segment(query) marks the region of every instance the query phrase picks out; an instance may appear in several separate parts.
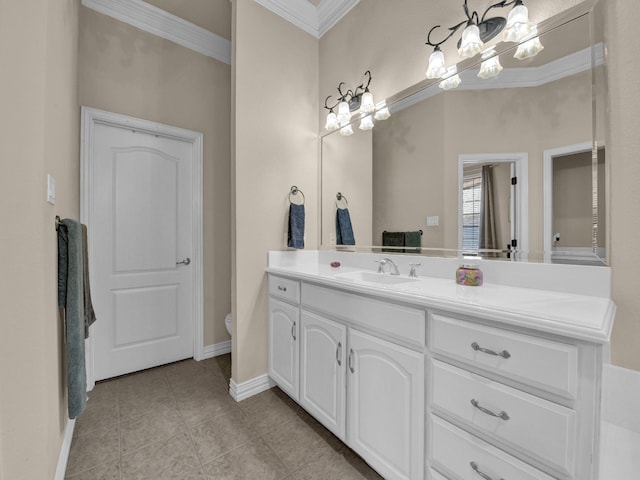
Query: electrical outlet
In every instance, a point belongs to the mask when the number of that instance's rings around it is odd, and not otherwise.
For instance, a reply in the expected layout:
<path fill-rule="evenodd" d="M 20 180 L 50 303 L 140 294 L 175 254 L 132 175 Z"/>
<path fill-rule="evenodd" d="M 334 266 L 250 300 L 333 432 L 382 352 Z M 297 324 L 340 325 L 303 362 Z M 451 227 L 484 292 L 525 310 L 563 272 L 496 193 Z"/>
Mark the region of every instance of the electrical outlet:
<path fill-rule="evenodd" d="M 439 216 L 428 216 L 427 219 L 426 224 L 428 227 L 432 227 L 439 226 Z"/>

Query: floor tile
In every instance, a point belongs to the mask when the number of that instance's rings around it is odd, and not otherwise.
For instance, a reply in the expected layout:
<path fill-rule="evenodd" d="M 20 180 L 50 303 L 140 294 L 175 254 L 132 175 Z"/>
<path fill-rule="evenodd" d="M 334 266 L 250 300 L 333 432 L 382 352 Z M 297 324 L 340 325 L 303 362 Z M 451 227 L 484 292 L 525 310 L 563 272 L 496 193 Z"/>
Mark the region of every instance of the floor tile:
<path fill-rule="evenodd" d="M 87 433 L 99 431 L 118 422 L 118 411 L 117 394 L 115 386 L 104 387 L 105 384 L 97 384 L 92 391 L 87 393 L 88 399 L 86 405 L 85 411 L 77 418 L 74 429 L 74 436 L 82 435 Z"/>
<path fill-rule="evenodd" d="M 167 412 L 177 409 L 176 400 L 168 384 L 165 386 L 153 386 L 145 390 L 138 387 L 119 392 L 118 402 L 119 412 L 119 417 L 121 422 L 134 418 L 154 413 Z"/>
<path fill-rule="evenodd" d="M 282 480 L 289 475 L 289 471 L 264 441 L 258 438 L 251 441 L 239 447 L 209 463 L 204 466 L 205 472 L 211 480 L 242 480 L 249 479 L 272 480 Z"/>
<path fill-rule="evenodd" d="M 151 479 L 155 480 L 166 479 L 182 479 L 181 475 L 188 471 L 190 475 L 202 475 L 200 462 L 196 454 L 191 441 L 186 433 L 182 433 L 170 439 L 155 443 L 121 456 L 122 480 L 134 480 Z"/>
<path fill-rule="evenodd" d="M 65 479 L 74 480 L 120 480 L 120 466 L 119 459 L 115 459 L 99 465 L 91 469 L 72 476 L 65 476 Z"/>
<path fill-rule="evenodd" d="M 239 410 L 237 404 L 230 395 L 228 391 L 221 389 L 206 389 L 179 400 L 177 404 L 178 409 L 184 420 L 189 425 L 196 425 L 202 423 L 219 415 Z"/>
<path fill-rule="evenodd" d="M 222 355 L 207 359 L 202 362 L 206 368 L 214 372 L 214 374 L 219 375 L 223 378 L 227 386 L 231 377 L 231 355 L 229 354 L 227 355 Z"/>
<path fill-rule="evenodd" d="M 281 391 L 276 388 L 266 391 L 242 401 L 238 405 L 255 429 L 262 433 L 267 432 L 284 423 L 292 421 L 301 415 L 303 410 Z"/>
<path fill-rule="evenodd" d="M 89 433 L 76 436 L 72 442 L 67 467 L 67 475 L 73 475 L 88 470 L 98 465 L 119 457 L 119 444 L 118 425 L 115 424 L 96 433 Z"/>
<path fill-rule="evenodd" d="M 217 416 L 211 420 L 189 428 L 190 433 L 196 447 L 196 450 L 203 464 L 208 462 L 238 447 L 247 443 L 258 436 L 257 432 L 253 430 L 240 411 L 236 410 L 229 413 Z"/>
<path fill-rule="evenodd" d="M 321 437 L 308 425 L 301 419 L 297 418 L 292 421 L 279 426 L 263 434 L 262 437 L 267 444 L 291 471 L 296 471 L 303 465 L 315 459 L 325 453 L 328 453 L 333 449 L 325 439 Z"/>
<path fill-rule="evenodd" d="M 148 415 L 131 419 L 121 423 L 120 430 L 120 445 L 121 453 L 125 454 L 154 442 L 164 440 L 172 437 L 179 433 L 184 432 L 186 428 L 182 419 L 177 410 L 169 410 L 167 411 L 156 411 Z"/>

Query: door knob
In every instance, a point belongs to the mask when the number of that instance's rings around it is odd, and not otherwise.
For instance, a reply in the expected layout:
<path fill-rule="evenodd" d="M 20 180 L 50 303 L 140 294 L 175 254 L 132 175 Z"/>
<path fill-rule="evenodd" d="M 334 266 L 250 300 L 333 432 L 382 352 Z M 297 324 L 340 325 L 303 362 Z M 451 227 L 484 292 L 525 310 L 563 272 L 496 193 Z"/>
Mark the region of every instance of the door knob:
<path fill-rule="evenodd" d="M 182 261 L 176 262 L 176 265 L 184 264 L 185 265 L 189 265 L 191 262 L 190 258 L 188 256 L 186 259 Z"/>

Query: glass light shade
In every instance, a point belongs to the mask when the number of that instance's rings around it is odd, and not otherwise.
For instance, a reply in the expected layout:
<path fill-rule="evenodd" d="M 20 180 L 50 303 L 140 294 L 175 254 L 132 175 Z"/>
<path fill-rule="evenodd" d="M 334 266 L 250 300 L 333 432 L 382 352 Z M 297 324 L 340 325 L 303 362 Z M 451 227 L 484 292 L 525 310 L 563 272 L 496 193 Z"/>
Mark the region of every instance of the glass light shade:
<path fill-rule="evenodd" d="M 338 125 L 337 115 L 332 111 L 330 111 L 328 115 L 326 120 L 325 129 L 330 131 L 334 130 L 338 127 L 339 123 Z"/>
<path fill-rule="evenodd" d="M 362 95 L 361 102 L 360 111 L 364 113 L 373 113 L 375 110 L 375 105 L 372 93 L 366 90 Z"/>
<path fill-rule="evenodd" d="M 434 50 L 430 56 L 426 73 L 426 77 L 430 79 L 440 78 L 446 73 L 446 69 L 444 55 L 438 46 Z"/>
<path fill-rule="evenodd" d="M 351 113 L 349 108 L 349 104 L 345 101 L 341 101 L 338 107 L 337 121 L 342 125 L 348 123 L 351 117 Z"/>
<path fill-rule="evenodd" d="M 354 133 L 352 128 L 351 124 L 348 124 L 340 129 L 339 133 L 343 136 L 349 136 L 353 134 Z"/>
<path fill-rule="evenodd" d="M 385 120 L 389 118 L 390 116 L 390 112 L 385 100 L 382 101 L 376 105 L 376 112 L 374 116 L 375 120 Z"/>
<path fill-rule="evenodd" d="M 453 66 L 448 68 L 447 72 L 445 75 L 445 79 L 439 83 L 439 87 L 444 90 L 448 90 L 456 88 L 462 81 L 457 73 L 457 66 Z"/>
<path fill-rule="evenodd" d="M 374 123 L 371 114 L 363 113 L 361 115 L 361 119 L 359 127 L 362 130 L 370 130 L 374 128 Z"/>
<path fill-rule="evenodd" d="M 515 6 L 509 13 L 506 26 L 503 32 L 503 39 L 507 42 L 519 42 L 531 34 L 531 22 L 529 21 L 528 8 L 521 4 Z"/>
<path fill-rule="evenodd" d="M 463 58 L 469 58 L 481 52 L 484 44 L 480 38 L 480 32 L 478 26 L 473 24 L 466 27 L 462 34 L 461 44 L 458 50 L 459 55 Z"/>
<path fill-rule="evenodd" d="M 487 79 L 495 77 L 504 69 L 500 64 L 499 57 L 496 53 L 494 48 L 491 48 L 483 53 L 482 57 L 484 60 L 481 64 L 480 70 L 477 76 L 482 79 Z"/>
<path fill-rule="evenodd" d="M 520 60 L 533 57 L 540 53 L 544 48 L 537 34 L 537 28 L 535 25 L 532 30 L 532 34 L 536 36 L 525 41 L 519 45 L 513 57 Z"/>

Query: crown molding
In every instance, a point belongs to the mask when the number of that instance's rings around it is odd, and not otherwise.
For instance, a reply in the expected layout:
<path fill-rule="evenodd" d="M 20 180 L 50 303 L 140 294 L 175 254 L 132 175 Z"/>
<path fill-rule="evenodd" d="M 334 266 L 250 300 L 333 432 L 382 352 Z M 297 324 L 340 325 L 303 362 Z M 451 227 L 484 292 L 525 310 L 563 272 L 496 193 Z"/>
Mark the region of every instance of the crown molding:
<path fill-rule="evenodd" d="M 337 24 L 348 12 L 358 4 L 360 0 L 324 0 L 317 6 L 319 23 L 318 22 L 319 37 L 321 37 Z"/>
<path fill-rule="evenodd" d="M 227 64 L 231 64 L 231 42 L 224 38 L 194 24 L 147 3 L 141 0 L 82 0 L 82 5 L 150 33 Z"/>
<path fill-rule="evenodd" d="M 320 38 L 326 33 L 345 15 L 356 5 L 358 4 L 360 0 L 322 0 L 317 7 L 313 6 L 310 2 L 299 0 L 254 0 L 259 4 L 316 38 Z"/>
<path fill-rule="evenodd" d="M 255 0 L 256 2 L 299 28 L 319 39 L 318 18 L 317 8 L 309 2 L 305 0 Z"/>

